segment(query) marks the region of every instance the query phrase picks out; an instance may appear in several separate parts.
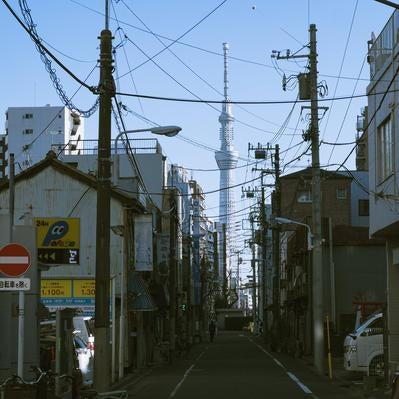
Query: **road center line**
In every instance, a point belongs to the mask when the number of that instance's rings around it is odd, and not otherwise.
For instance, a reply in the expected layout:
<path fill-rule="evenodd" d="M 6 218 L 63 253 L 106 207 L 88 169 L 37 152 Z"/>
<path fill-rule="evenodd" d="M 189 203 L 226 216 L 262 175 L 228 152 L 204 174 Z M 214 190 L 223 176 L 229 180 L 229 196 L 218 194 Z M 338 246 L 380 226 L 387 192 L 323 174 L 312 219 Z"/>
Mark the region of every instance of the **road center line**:
<path fill-rule="evenodd" d="M 312 391 L 298 379 L 295 375 L 288 371 L 287 370 L 287 374 L 303 391 L 307 394 L 312 394 Z"/>
<path fill-rule="evenodd" d="M 255 345 L 264 353 L 274 361 L 278 366 L 282 368 L 291 379 L 307 394 L 311 394 L 315 399 L 317 398 L 308 387 L 299 380 L 293 373 L 289 372 L 286 368 L 279 360 L 274 357 L 264 348 L 251 339 L 251 338 L 247 337 L 249 341 L 253 343 Z"/>
<path fill-rule="evenodd" d="M 186 371 L 183 377 L 176 386 L 172 392 L 169 396 L 169 398 L 173 398 L 185 380 L 195 365 L 196 364 L 192 364 Z"/>
<path fill-rule="evenodd" d="M 198 362 L 204 354 L 207 348 L 209 347 L 206 347 L 205 351 L 204 351 L 195 359 L 195 363 L 193 363 L 186 371 L 183 376 L 169 396 L 170 399 L 174 397 L 179 389 L 194 367 L 196 362 Z"/>

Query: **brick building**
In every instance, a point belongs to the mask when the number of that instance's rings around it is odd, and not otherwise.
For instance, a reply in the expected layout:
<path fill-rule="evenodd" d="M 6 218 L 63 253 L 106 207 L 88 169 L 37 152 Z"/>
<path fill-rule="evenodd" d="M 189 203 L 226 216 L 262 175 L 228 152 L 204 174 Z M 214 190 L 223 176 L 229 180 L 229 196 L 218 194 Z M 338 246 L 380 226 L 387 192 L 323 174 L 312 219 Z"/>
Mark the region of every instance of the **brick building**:
<path fill-rule="evenodd" d="M 353 330 L 356 306 L 353 302 L 385 302 L 386 277 L 383 266 L 385 261 L 384 243 L 380 240 L 368 239 L 368 216 L 365 212 L 369 194 L 358 189 L 368 172 L 355 172 L 339 173 L 321 170 L 321 204 L 323 248 L 323 275 L 324 309 L 325 315 L 329 314 L 333 336 L 333 349 L 337 352 L 342 351 L 343 339 L 349 330 Z M 312 255 L 307 242 L 307 227 L 294 224 L 282 224 L 280 232 L 280 303 L 281 331 L 285 349 L 297 354 L 305 352 L 310 354 L 312 347 L 312 324 L 311 320 L 312 290 Z M 312 228 L 311 167 L 303 170 L 281 177 L 281 217 L 305 224 Z"/>

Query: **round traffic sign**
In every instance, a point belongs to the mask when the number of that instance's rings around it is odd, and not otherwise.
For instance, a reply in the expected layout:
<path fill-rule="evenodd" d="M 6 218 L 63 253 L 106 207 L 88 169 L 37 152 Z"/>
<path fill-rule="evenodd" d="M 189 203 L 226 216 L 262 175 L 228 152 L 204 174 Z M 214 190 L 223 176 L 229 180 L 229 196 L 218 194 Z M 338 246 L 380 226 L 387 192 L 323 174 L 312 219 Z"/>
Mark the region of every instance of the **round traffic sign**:
<path fill-rule="evenodd" d="M 11 243 L 6 245 L 0 249 L 0 271 L 4 274 L 9 277 L 17 277 L 23 275 L 29 268 L 31 264 L 31 257 L 29 252 L 24 246 L 15 243 Z"/>

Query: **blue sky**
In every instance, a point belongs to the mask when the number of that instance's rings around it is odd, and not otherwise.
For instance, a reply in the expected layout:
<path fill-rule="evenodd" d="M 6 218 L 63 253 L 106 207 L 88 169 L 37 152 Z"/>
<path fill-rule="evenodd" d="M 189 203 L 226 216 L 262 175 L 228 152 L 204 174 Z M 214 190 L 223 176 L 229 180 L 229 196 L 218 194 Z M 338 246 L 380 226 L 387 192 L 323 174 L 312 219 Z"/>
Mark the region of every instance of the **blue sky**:
<path fill-rule="evenodd" d="M 136 67 L 146 60 L 144 53 L 151 56 L 164 47 L 152 34 L 141 31 L 148 28 L 157 34 L 175 40 L 216 7 L 223 0 L 148 0 L 144 1 L 114 0 L 112 4 L 110 27 L 115 36 L 116 56 L 116 76 L 124 76 L 117 80 L 118 91 L 166 97 L 193 98 L 193 93 L 202 99 L 222 100 L 223 85 L 222 42 L 229 42 L 230 55 L 249 62 L 229 60 L 230 97 L 233 101 L 296 100 L 297 90 L 283 92 L 281 85 L 281 69 L 288 76 L 303 71 L 304 62 L 278 61 L 278 68 L 273 68 L 270 56 L 273 50 L 298 50 L 308 42 L 308 23 L 317 24 L 319 82 L 325 80 L 329 89 L 328 97 L 365 93 L 370 66 L 365 61 L 360 81 L 356 81 L 367 53 L 367 43 L 373 30 L 377 36 L 394 10 L 372 0 L 303 0 L 267 1 L 229 0 L 180 40 L 191 46 L 175 43 L 170 48 L 186 65 L 167 50 L 155 58 L 156 64 L 148 62 L 130 74 L 128 70 Z M 40 36 L 54 48 L 75 60 L 53 51 L 78 77 L 85 78 L 95 65 L 98 58 L 98 35 L 104 25 L 104 2 L 89 0 L 60 0 L 54 1 L 28 0 Z M 57 105 L 61 103 L 40 60 L 32 42 L 2 4 L 0 22 L 4 39 L 1 43 L 2 63 L 0 107 L 0 122 L 4 127 L 4 113 L 8 106 Z M 282 159 L 285 164 L 304 150 L 306 145 L 300 146 L 302 129 L 307 125 L 300 118 L 300 104 L 295 107 L 284 131 L 277 141 L 273 141 L 277 132 L 290 112 L 292 105 L 252 105 L 233 108 L 235 118 L 235 146 L 243 158 L 248 157 L 248 143 L 278 143 L 283 154 Z M 122 102 L 134 112 L 160 125 L 180 125 L 183 129 L 182 136 L 215 149 L 219 147 L 219 105 L 214 109 L 206 104 L 190 104 L 129 98 L 120 98 Z M 328 102 L 321 104 L 331 108 L 320 123 L 320 132 L 325 141 L 338 142 L 354 141 L 356 116 L 367 102 L 366 97 L 351 101 Z M 177 138 L 170 139 L 162 138 L 161 143 L 171 162 L 195 169 L 216 169 L 214 154 L 210 151 Z M 206 191 L 217 188 L 219 180 L 218 171 L 191 171 Z M 94 100 L 92 95 L 82 88 L 74 98 L 74 102 L 82 109 L 89 108 Z M 236 176 L 237 183 L 255 178 L 250 166 L 245 169 L 245 161 L 240 161 Z M 94 114 L 86 123 L 86 138 L 97 139 L 98 114 Z M 341 163 L 352 147 L 340 146 L 333 152 L 329 163 Z M 77 84 L 56 67 L 63 86 L 70 95 L 78 88 Z M 125 118 L 127 129 L 148 127 L 142 120 L 130 112 Z M 210 215 L 217 215 L 218 193 L 206 197 Z M 326 164 L 330 158 L 331 146 L 321 145 L 321 164 Z M 311 160 L 305 155 L 296 163 L 289 166 L 306 167 Z M 236 209 L 244 208 L 250 204 L 242 200 L 238 188 Z M 87 81 L 94 85 L 98 82 L 98 68 Z M 17 0 L 9 0 L 10 5 L 19 12 Z M 355 167 L 352 157 L 346 165 L 350 168 Z M 121 42 L 120 33 L 130 39 Z M 342 78 L 337 80 L 342 65 Z M 171 40 L 162 39 L 166 45 Z"/>

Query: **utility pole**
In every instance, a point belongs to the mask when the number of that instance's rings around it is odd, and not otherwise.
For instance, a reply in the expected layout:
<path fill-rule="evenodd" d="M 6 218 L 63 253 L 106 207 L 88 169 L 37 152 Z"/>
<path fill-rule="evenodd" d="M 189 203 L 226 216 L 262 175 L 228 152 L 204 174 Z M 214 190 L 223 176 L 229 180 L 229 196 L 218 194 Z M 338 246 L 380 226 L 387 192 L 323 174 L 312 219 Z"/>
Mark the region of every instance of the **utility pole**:
<path fill-rule="evenodd" d="M 169 225 L 170 229 L 170 256 L 169 279 L 169 294 L 170 298 L 169 307 L 169 328 L 170 356 L 170 360 L 173 360 L 175 354 L 176 344 L 175 337 L 176 339 L 176 293 L 177 289 L 176 284 L 176 236 L 177 226 L 176 222 L 177 216 L 177 206 L 175 198 L 176 191 L 173 187 L 170 191 L 170 207 L 171 211 L 170 216 L 170 221 Z"/>
<path fill-rule="evenodd" d="M 324 374 L 324 344 L 323 291 L 322 257 L 321 234 L 321 194 L 320 171 L 319 146 L 319 127 L 318 104 L 317 60 L 316 33 L 317 29 L 315 24 L 311 24 L 309 29 L 310 35 L 310 52 L 309 56 L 310 68 L 311 120 L 311 125 L 310 129 L 312 154 L 312 208 L 313 230 L 314 241 L 312 257 L 313 279 L 313 328 L 314 350 L 314 363 L 319 374 Z"/>
<path fill-rule="evenodd" d="M 252 270 L 252 274 L 253 286 L 252 290 L 253 322 L 254 330 L 257 334 L 258 330 L 257 320 L 258 318 L 257 314 L 258 312 L 256 292 L 257 283 L 256 276 L 256 263 L 255 242 L 254 219 L 252 214 L 250 214 L 251 233 L 251 238 L 250 245 L 252 253 L 252 258 L 251 262 Z"/>
<path fill-rule="evenodd" d="M 309 72 L 305 73 L 299 74 L 298 78 L 299 82 L 299 98 L 302 100 L 310 100 L 311 121 L 308 132 L 304 136 L 304 140 L 311 140 L 312 158 L 312 226 L 314 241 L 312 255 L 312 292 L 313 296 L 312 300 L 313 320 L 313 342 L 314 364 L 319 374 L 324 374 L 324 322 L 323 313 L 324 309 L 323 300 L 322 244 L 321 229 L 321 193 L 319 147 L 319 108 L 327 109 L 328 108 L 318 106 L 318 96 L 319 84 L 318 86 L 316 25 L 312 23 L 309 27 L 309 54 L 303 55 L 287 52 L 285 56 L 281 56 L 279 52 L 273 51 L 272 57 L 279 59 L 308 58 L 309 62 Z M 283 89 L 286 82 L 285 76 L 283 82 Z"/>
<path fill-rule="evenodd" d="M 281 293 L 280 258 L 280 226 L 276 224 L 273 230 L 272 240 L 273 242 L 273 261 L 275 273 L 275 282 L 274 287 L 275 291 L 274 296 L 274 307 L 273 318 L 274 322 L 273 339 L 275 346 L 281 335 Z M 281 216 L 281 207 L 280 184 L 280 167 L 279 146 L 278 143 L 275 147 L 274 162 L 275 188 L 272 199 L 272 208 L 273 216 L 277 217 Z"/>
<path fill-rule="evenodd" d="M 261 190 L 260 213 L 259 222 L 260 220 L 260 244 L 262 256 L 261 267 L 261 281 L 258 282 L 260 287 L 259 291 L 261 300 L 259 300 L 258 313 L 262 312 L 263 324 L 263 334 L 264 342 L 268 344 L 269 337 L 269 333 L 267 303 L 267 248 L 267 232 L 268 228 L 267 224 L 266 207 L 266 203 L 265 188 L 273 185 L 266 184 L 264 181 L 264 176 L 268 174 L 273 174 L 272 169 L 261 169 L 253 168 L 252 171 L 261 171 Z M 248 146 L 248 151 L 253 150 L 255 154 L 255 159 L 267 159 L 267 154 L 271 149 L 269 144 L 262 146 L 259 142 L 256 147 L 250 144 Z M 262 302 L 262 309 L 260 305 Z"/>
<path fill-rule="evenodd" d="M 262 280 L 261 284 L 262 288 L 262 301 L 263 309 L 262 307 L 263 317 L 263 337 L 266 344 L 268 337 L 268 331 L 267 298 L 266 280 L 267 276 L 267 228 L 265 196 L 265 185 L 263 180 L 265 171 L 261 171 L 261 212 L 260 216 L 261 228 L 261 240 L 262 262 Z M 259 308 L 259 312 L 261 311 Z"/>
<path fill-rule="evenodd" d="M 186 279 L 186 289 L 187 303 L 186 316 L 187 314 L 186 321 L 186 332 L 188 341 L 191 345 L 193 337 L 193 330 L 192 321 L 193 317 L 192 296 L 192 257 L 191 253 L 192 253 L 191 249 L 192 244 L 191 225 L 192 221 L 191 220 L 191 216 L 192 215 L 188 214 L 188 235 L 186 239 L 187 256 Z"/>
<path fill-rule="evenodd" d="M 227 270 L 227 254 L 226 233 L 226 225 L 222 223 L 223 240 L 222 244 L 223 258 L 222 256 L 223 262 L 223 298 L 226 308 L 228 305 L 228 291 Z"/>
<path fill-rule="evenodd" d="M 98 150 L 97 191 L 96 247 L 95 308 L 96 348 L 94 375 L 95 388 L 100 392 L 109 391 L 110 379 L 109 329 L 110 267 L 110 201 L 111 179 L 111 104 L 115 91 L 112 73 L 112 34 L 108 28 L 108 1 L 106 0 L 106 13 L 105 29 L 101 31 L 100 40 L 100 80 L 98 89 L 99 93 L 99 127 Z"/>

